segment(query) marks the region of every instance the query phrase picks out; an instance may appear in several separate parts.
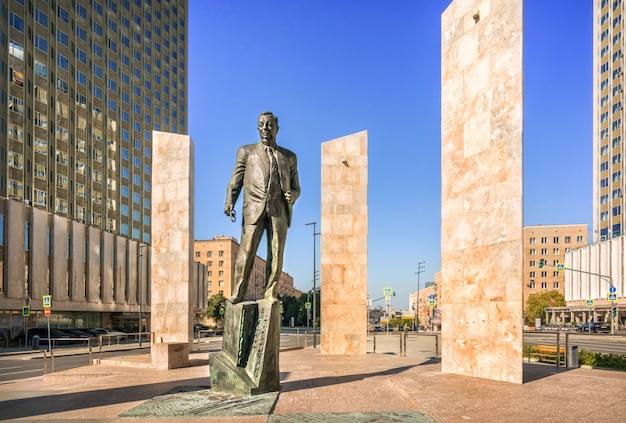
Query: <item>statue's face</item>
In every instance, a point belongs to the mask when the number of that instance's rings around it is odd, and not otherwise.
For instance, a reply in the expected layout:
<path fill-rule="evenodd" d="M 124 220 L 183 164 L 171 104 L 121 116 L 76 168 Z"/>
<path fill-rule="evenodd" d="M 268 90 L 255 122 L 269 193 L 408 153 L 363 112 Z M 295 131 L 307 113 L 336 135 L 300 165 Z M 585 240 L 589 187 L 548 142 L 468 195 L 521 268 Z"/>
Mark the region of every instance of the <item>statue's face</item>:
<path fill-rule="evenodd" d="M 273 116 L 269 115 L 263 115 L 259 117 L 258 124 L 258 131 L 260 136 L 263 143 L 267 145 L 276 145 L 276 135 L 278 130 L 278 126 L 274 120 Z"/>

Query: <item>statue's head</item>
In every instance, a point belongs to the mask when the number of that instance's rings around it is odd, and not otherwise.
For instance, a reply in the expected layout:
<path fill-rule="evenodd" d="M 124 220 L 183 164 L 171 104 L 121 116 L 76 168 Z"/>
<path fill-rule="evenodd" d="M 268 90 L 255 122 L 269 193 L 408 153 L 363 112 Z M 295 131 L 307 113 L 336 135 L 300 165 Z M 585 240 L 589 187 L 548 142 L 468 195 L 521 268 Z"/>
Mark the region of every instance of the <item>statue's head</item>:
<path fill-rule="evenodd" d="M 258 120 L 258 130 L 262 143 L 268 145 L 276 145 L 276 136 L 279 128 L 278 123 L 278 118 L 272 113 L 268 111 L 264 111 L 259 115 Z"/>

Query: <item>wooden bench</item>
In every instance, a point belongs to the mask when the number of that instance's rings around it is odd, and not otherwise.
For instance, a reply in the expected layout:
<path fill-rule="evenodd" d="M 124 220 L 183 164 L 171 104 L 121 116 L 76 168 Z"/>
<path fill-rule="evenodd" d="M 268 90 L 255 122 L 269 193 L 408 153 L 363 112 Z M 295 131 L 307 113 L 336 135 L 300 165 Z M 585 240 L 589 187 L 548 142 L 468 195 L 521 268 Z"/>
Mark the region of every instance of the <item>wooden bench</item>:
<path fill-rule="evenodd" d="M 544 360 L 554 362 L 556 363 L 557 357 L 557 346 L 541 345 L 536 345 L 536 352 L 529 352 L 529 362 L 531 356 L 536 357 L 539 362 L 541 362 Z M 558 361 L 564 363 L 565 359 L 565 347 L 561 346 L 558 353 Z"/>

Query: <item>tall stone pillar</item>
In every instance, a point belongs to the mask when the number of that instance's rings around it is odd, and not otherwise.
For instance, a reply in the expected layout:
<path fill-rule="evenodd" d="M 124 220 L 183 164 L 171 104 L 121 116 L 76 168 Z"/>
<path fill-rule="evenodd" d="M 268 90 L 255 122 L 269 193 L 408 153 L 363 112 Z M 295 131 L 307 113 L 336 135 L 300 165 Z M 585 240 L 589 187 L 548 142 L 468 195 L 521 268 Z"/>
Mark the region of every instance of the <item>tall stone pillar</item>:
<path fill-rule="evenodd" d="M 454 0 L 442 15 L 442 187 L 441 248 L 442 372 L 522 384 L 522 331 L 523 327 L 522 258 L 522 38 L 523 2 L 518 0 Z"/>
<path fill-rule="evenodd" d="M 193 314 L 194 294 L 192 282 L 194 273 L 193 248 L 194 233 L 193 220 L 193 203 L 194 147 L 190 136 L 154 131 L 153 136 L 152 209 L 151 223 L 152 231 L 151 254 L 151 329 L 154 333 L 154 343 L 152 347 L 152 367 L 167 369 L 186 366 L 193 337 Z"/>
<path fill-rule="evenodd" d="M 326 354 L 366 354 L 367 330 L 367 264 L 368 209 L 367 196 L 368 174 L 368 159 L 367 130 L 323 143 L 321 163 L 321 311 L 321 353 Z"/>

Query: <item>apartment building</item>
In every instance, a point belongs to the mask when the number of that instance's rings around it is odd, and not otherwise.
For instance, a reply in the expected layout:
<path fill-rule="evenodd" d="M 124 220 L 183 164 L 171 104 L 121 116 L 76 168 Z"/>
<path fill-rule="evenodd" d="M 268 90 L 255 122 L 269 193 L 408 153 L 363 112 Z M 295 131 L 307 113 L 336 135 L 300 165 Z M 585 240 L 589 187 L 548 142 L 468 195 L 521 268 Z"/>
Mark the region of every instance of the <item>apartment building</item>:
<path fill-rule="evenodd" d="M 0 0 L 0 149 L 0 328 L 8 328 L 12 333 L 24 323 L 17 313 L 29 298 L 33 312 L 27 324 L 37 326 L 42 315 L 41 296 L 53 295 L 52 321 L 63 327 L 113 326 L 128 329 L 139 326 L 136 317 L 140 305 L 149 306 L 149 246 L 151 242 L 151 175 L 157 169 L 152 169 L 152 131 L 186 134 L 188 129 L 187 114 L 187 0 Z"/>
<path fill-rule="evenodd" d="M 545 225 L 527 226 L 523 228 L 523 300 L 525 305 L 530 295 L 546 291 L 555 290 L 565 294 L 565 272 L 557 270 L 556 263 L 565 263 L 565 254 L 571 250 L 586 246 L 588 242 L 588 224 L 565 224 L 563 225 Z M 540 267 L 540 260 L 544 260 L 545 265 Z"/>
<path fill-rule="evenodd" d="M 240 246 L 238 242 L 234 237 L 226 236 L 218 236 L 208 240 L 195 240 L 194 245 L 194 260 L 207 266 L 207 283 L 208 297 L 221 292 L 227 298 L 232 295 L 235 262 Z M 266 281 L 266 261 L 257 255 L 254 264 L 245 298 L 252 300 L 262 298 Z M 303 293 L 295 288 L 293 278 L 288 273 L 282 272 L 279 282 L 279 294 L 298 297 Z"/>

